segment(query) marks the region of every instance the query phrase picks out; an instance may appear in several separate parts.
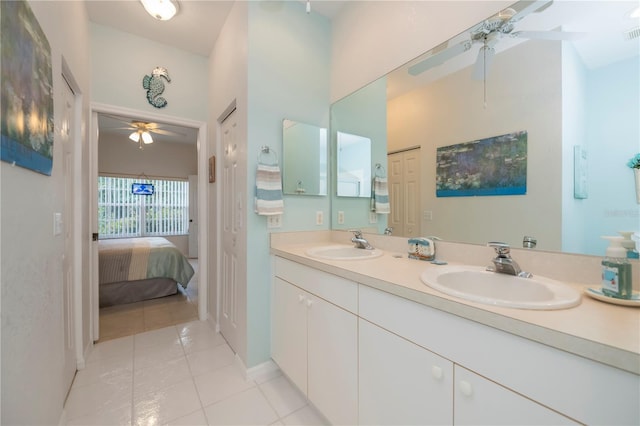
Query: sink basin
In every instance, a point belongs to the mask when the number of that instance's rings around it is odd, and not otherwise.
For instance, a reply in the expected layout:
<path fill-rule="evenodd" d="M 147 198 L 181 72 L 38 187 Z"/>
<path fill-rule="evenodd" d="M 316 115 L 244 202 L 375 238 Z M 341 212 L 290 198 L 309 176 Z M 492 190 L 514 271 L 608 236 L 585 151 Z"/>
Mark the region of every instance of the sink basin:
<path fill-rule="evenodd" d="M 472 301 L 491 305 L 525 309 L 549 310 L 570 308 L 580 304 L 581 296 L 579 291 L 561 282 L 538 276 L 530 278 L 524 278 L 498 273 L 486 271 L 484 267 L 450 265 L 430 268 L 421 273 L 421 280 L 430 287 L 449 295 Z"/>
<path fill-rule="evenodd" d="M 371 250 L 362 249 L 349 245 L 332 245 L 328 246 L 315 247 L 307 250 L 306 254 L 311 257 L 328 260 L 362 260 L 374 258 L 382 256 L 383 252 L 377 249 Z"/>

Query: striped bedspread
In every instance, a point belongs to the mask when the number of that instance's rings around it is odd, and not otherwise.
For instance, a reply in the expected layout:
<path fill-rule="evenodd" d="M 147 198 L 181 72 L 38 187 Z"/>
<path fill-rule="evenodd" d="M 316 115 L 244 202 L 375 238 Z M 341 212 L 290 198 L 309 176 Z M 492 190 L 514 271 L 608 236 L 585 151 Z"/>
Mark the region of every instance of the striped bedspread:
<path fill-rule="evenodd" d="M 150 278 L 171 278 L 185 287 L 194 274 L 193 268 L 175 245 L 164 238 L 158 237 L 113 239 L 99 241 L 99 284 L 127 281 L 132 281 Z"/>

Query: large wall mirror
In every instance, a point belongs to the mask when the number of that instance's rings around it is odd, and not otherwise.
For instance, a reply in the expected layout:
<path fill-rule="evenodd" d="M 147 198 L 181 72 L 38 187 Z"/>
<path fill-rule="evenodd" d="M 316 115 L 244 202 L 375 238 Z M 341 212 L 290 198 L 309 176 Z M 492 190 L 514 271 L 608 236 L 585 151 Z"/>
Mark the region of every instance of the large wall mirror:
<path fill-rule="evenodd" d="M 417 196 L 420 206 L 420 235 L 437 236 L 445 240 L 481 244 L 491 241 L 503 241 L 515 247 L 522 247 L 523 236 L 535 237 L 540 250 L 602 255 L 607 247 L 600 235 L 616 235 L 618 231 L 640 231 L 640 207 L 636 201 L 633 171 L 625 165 L 640 149 L 640 39 L 626 33 L 640 25 L 640 19 L 630 16 L 638 1 L 539 1 L 520 2 L 438 46 L 425 46 L 431 50 L 332 106 L 332 121 L 345 126 L 353 116 L 374 126 L 379 137 L 372 138 L 374 152 L 382 143 L 387 154 L 419 146 L 421 185 Z M 436 154 L 438 148 L 523 131 L 527 131 L 527 187 L 524 195 L 436 197 Z M 362 117 L 362 112 L 345 107 L 373 90 L 381 103 L 369 119 Z M 586 187 L 581 187 L 580 198 L 574 194 L 574 153 L 586 153 L 579 162 Z M 379 123 L 382 114 L 384 118 L 384 130 Z M 368 222 L 350 224 L 365 227 Z"/>
<path fill-rule="evenodd" d="M 283 193 L 291 195 L 304 195 L 323 196 L 327 195 L 327 176 L 328 164 L 327 129 L 317 126 L 284 119 L 283 124 Z"/>

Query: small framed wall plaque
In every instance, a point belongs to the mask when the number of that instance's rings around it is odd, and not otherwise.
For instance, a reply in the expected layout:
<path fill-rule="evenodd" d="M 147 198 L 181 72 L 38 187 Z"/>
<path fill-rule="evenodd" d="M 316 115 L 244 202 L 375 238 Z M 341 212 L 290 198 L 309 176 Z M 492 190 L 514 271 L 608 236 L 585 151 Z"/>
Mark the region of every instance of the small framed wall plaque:
<path fill-rule="evenodd" d="M 574 148 L 574 199 L 584 199 L 588 198 L 587 183 L 587 153 L 584 147 L 577 145 Z"/>

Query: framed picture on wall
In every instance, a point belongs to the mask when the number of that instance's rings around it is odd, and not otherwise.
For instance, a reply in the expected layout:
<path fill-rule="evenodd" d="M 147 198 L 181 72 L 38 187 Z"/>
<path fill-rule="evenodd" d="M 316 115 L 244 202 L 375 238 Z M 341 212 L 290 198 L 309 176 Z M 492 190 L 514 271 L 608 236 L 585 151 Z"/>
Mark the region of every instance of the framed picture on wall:
<path fill-rule="evenodd" d="M 209 159 L 209 181 L 210 183 L 214 183 L 215 181 L 215 156 L 211 156 Z"/>

